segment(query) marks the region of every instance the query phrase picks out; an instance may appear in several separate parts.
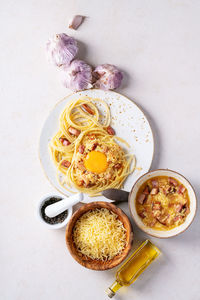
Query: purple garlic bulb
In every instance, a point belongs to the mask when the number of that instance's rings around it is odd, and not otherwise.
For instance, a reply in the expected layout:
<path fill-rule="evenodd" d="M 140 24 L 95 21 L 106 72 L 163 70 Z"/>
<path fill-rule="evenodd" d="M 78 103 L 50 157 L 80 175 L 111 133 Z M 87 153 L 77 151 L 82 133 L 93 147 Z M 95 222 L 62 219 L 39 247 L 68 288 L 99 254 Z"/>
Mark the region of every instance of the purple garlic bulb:
<path fill-rule="evenodd" d="M 63 66 L 62 70 L 62 79 L 64 86 L 74 91 L 79 91 L 92 88 L 92 67 L 83 61 L 81 60 L 73 60 L 69 66 Z"/>
<path fill-rule="evenodd" d="M 123 78 L 123 74 L 122 73 L 116 66 L 108 64 L 103 64 L 96 67 L 93 73 L 93 75 L 96 80 L 93 87 L 98 88 L 105 90 L 112 90 L 118 88 L 121 84 Z"/>
<path fill-rule="evenodd" d="M 59 34 L 55 34 L 53 38 L 49 39 L 46 45 L 47 56 L 48 60 L 49 61 L 59 67 L 63 65 L 69 65 L 76 55 L 78 51 L 77 41 L 73 38 L 63 33 Z"/>

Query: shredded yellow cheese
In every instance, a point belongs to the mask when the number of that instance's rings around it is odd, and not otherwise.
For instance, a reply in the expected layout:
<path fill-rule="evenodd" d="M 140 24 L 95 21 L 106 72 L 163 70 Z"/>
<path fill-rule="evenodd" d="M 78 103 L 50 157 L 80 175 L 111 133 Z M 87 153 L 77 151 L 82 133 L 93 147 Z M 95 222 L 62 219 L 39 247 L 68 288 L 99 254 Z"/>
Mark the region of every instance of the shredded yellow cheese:
<path fill-rule="evenodd" d="M 105 208 L 101 208 L 90 211 L 82 215 L 77 221 L 74 227 L 73 232 L 73 236 L 74 242 L 78 250 L 83 254 L 93 259 L 103 260 L 107 260 L 111 259 L 118 254 L 120 254 L 126 245 L 126 230 L 123 225 L 123 223 L 119 220 L 117 215 Z"/>

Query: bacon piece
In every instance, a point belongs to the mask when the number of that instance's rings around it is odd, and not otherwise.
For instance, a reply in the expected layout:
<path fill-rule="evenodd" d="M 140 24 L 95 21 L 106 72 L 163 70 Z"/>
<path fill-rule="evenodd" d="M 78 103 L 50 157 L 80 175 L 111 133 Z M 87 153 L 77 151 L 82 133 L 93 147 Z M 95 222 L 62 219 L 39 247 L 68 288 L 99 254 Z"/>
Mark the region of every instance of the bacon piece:
<path fill-rule="evenodd" d="M 98 145 L 98 143 L 94 143 L 92 146 L 91 150 L 93 150 L 91 151 L 95 150 Z"/>
<path fill-rule="evenodd" d="M 158 188 L 159 185 L 157 180 L 153 180 L 151 181 L 153 188 Z"/>
<path fill-rule="evenodd" d="M 143 194 L 148 195 L 149 195 L 149 188 L 150 187 L 146 186 L 143 192 Z"/>
<path fill-rule="evenodd" d="M 180 185 L 178 189 L 178 193 L 181 194 L 183 194 L 185 192 L 186 188 L 182 185 Z"/>
<path fill-rule="evenodd" d="M 75 136 L 79 136 L 80 132 L 81 131 L 73 127 L 69 127 L 69 130 L 68 128 L 69 133 Z"/>
<path fill-rule="evenodd" d="M 119 170 L 120 169 L 122 165 L 120 163 L 116 163 L 118 164 L 115 164 L 114 168 L 115 166 L 115 169 Z"/>
<path fill-rule="evenodd" d="M 146 217 L 145 212 L 145 210 L 142 211 L 138 214 L 142 219 Z"/>
<path fill-rule="evenodd" d="M 138 198 L 137 197 L 137 202 L 141 204 L 143 204 L 146 197 L 146 195 L 144 194 L 140 194 Z"/>
<path fill-rule="evenodd" d="M 67 146 L 71 144 L 68 139 L 64 138 L 60 137 L 62 138 L 59 138 L 59 139 L 64 146 Z"/>
<path fill-rule="evenodd" d="M 177 204 L 175 209 L 177 213 L 181 212 L 182 208 L 183 210 L 183 205 L 181 204 Z"/>
<path fill-rule="evenodd" d="M 84 182 L 85 181 L 81 180 L 77 183 L 79 186 L 83 186 Z"/>
<path fill-rule="evenodd" d="M 169 215 L 159 215 L 161 216 L 157 216 L 156 218 L 158 221 L 159 222 L 164 225 L 168 224 L 167 223 L 167 221 L 169 217 Z"/>
<path fill-rule="evenodd" d="M 182 220 L 182 216 L 178 215 L 174 217 L 174 222 L 180 222 Z"/>
<path fill-rule="evenodd" d="M 85 146 L 84 145 L 80 145 L 78 150 L 79 152 L 79 153 L 83 154 L 85 149 Z"/>
<path fill-rule="evenodd" d="M 172 194 L 176 192 L 176 190 L 175 186 L 171 186 L 167 189 L 167 193 L 168 193 Z"/>
<path fill-rule="evenodd" d="M 66 160 L 63 160 L 61 164 L 63 166 L 67 168 L 69 168 L 71 164 L 72 163 Z"/>
<path fill-rule="evenodd" d="M 86 104 L 83 104 L 81 105 L 83 109 L 89 113 L 89 114 L 94 115 L 94 111 L 90 108 L 91 107 Z"/>
<path fill-rule="evenodd" d="M 110 126 L 108 126 L 107 129 L 106 129 L 109 135 L 115 135 L 115 133 L 114 129 Z"/>
<path fill-rule="evenodd" d="M 158 192 L 158 188 L 153 188 L 150 193 L 152 195 L 156 195 Z"/>
<path fill-rule="evenodd" d="M 152 206 L 152 210 L 161 210 L 162 208 L 161 203 L 158 201 L 154 202 L 153 202 Z"/>
<path fill-rule="evenodd" d="M 88 138 L 91 140 L 93 140 L 97 137 L 93 134 L 88 134 Z"/>
<path fill-rule="evenodd" d="M 174 178 L 170 177 L 169 178 L 169 183 L 173 185 L 173 186 L 177 186 L 178 184 L 178 183 Z"/>
<path fill-rule="evenodd" d="M 107 153 L 109 149 L 107 146 L 103 146 L 103 149 L 102 149 L 104 153 Z"/>
<path fill-rule="evenodd" d="M 85 171 L 85 167 L 83 163 L 84 162 L 79 162 L 76 164 L 78 166 L 76 167 L 82 171 Z"/>
<path fill-rule="evenodd" d="M 160 202 L 156 201 L 157 202 L 153 202 L 152 207 L 152 213 L 153 217 L 157 218 L 158 217 L 162 214 L 161 213 L 162 207 Z"/>

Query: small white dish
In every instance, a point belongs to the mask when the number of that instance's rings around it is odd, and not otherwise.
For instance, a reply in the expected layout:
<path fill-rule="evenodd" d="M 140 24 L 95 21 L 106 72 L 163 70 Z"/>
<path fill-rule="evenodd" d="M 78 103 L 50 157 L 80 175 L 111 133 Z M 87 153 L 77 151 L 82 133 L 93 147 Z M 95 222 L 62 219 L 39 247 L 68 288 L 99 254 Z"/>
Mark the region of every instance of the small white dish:
<path fill-rule="evenodd" d="M 162 238 L 167 238 L 175 236 L 185 231 L 191 224 L 195 216 L 197 208 L 197 201 L 195 192 L 192 186 L 186 178 L 182 175 L 174 171 L 166 169 L 159 169 L 147 173 L 142 176 L 135 182 L 129 195 L 129 209 L 131 213 L 133 219 L 136 224 L 141 230 L 150 235 L 155 237 Z M 180 182 L 187 188 L 189 197 L 190 199 L 190 212 L 187 217 L 184 223 L 170 230 L 163 231 L 157 230 L 151 228 L 146 226 L 138 215 L 136 209 L 136 196 L 139 189 L 144 182 L 151 178 L 152 178 L 158 176 L 167 176 L 172 177 L 176 179 Z"/>
<path fill-rule="evenodd" d="M 66 218 L 63 222 L 56 224 L 50 224 L 45 221 L 42 216 L 41 212 L 41 208 L 45 202 L 49 200 L 51 198 L 64 198 L 63 195 L 59 195 L 49 194 L 43 197 L 42 197 L 38 203 L 36 212 L 37 216 L 41 223 L 43 223 L 47 228 L 52 229 L 57 229 L 65 227 L 69 221 L 72 215 L 73 209 L 71 206 L 68 210 L 68 214 Z"/>
<path fill-rule="evenodd" d="M 129 153 L 134 154 L 136 159 L 136 168 L 134 172 L 128 176 L 124 184 L 124 190 L 130 190 L 133 184 L 138 178 L 149 170 L 152 162 L 154 151 L 154 143 L 153 134 L 149 123 L 146 117 L 139 107 L 131 100 L 124 96 L 112 91 L 105 91 L 96 89 L 93 89 L 71 94 L 56 104 L 56 105 L 50 113 L 46 120 L 42 129 L 39 144 L 39 155 L 42 166 L 47 177 L 53 186 L 61 193 L 67 196 L 72 194 L 59 184 L 57 177 L 57 170 L 53 163 L 50 155 L 49 146 L 50 141 L 57 131 L 59 124 L 59 117 L 66 105 L 68 101 L 76 100 L 82 97 L 98 98 L 103 100 L 110 106 L 111 120 L 111 125 L 116 130 L 116 135 L 124 139 L 130 144 L 130 148 L 126 148 L 123 143 L 122 147 L 126 149 Z M 104 196 L 92 197 L 85 195 L 83 203 L 86 203 L 96 201 L 111 201 L 105 200 Z M 63 177 L 60 172 L 59 176 Z M 73 191 L 78 192 L 75 188 Z M 99 109 L 102 109 L 100 105 Z"/>

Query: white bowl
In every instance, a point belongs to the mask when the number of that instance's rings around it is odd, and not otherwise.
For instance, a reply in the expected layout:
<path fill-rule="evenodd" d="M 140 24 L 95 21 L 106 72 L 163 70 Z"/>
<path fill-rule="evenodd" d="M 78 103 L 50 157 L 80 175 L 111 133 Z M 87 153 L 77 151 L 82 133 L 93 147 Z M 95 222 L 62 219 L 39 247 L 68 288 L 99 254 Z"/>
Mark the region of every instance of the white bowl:
<path fill-rule="evenodd" d="M 73 211 L 72 207 L 68 209 L 68 214 L 66 218 L 62 223 L 54 224 L 50 224 L 46 222 L 45 221 L 42 216 L 41 212 L 41 208 L 44 203 L 51 198 L 55 197 L 56 198 L 63 198 L 63 195 L 59 195 L 49 194 L 45 196 L 41 198 L 41 199 L 38 203 L 36 213 L 38 218 L 44 225 L 50 229 L 58 229 L 66 226 L 70 219 L 72 215 L 72 211 Z"/>
<path fill-rule="evenodd" d="M 180 174 L 174 171 L 166 169 L 159 169 L 147 173 L 140 177 L 135 183 L 129 195 L 129 209 L 131 213 L 133 219 L 138 227 L 143 231 L 152 236 L 160 238 L 167 238 L 178 235 L 184 231 L 189 227 L 193 220 L 195 216 L 197 207 L 197 201 L 196 197 L 195 192 L 192 186 L 186 178 Z M 182 183 L 187 189 L 190 200 L 190 212 L 186 218 L 185 222 L 179 226 L 174 228 L 170 230 L 163 231 L 159 230 L 156 230 L 146 226 L 138 215 L 136 209 L 136 196 L 138 191 L 142 184 L 152 177 L 156 177 L 157 176 L 167 176 L 172 177 L 176 179 Z"/>

